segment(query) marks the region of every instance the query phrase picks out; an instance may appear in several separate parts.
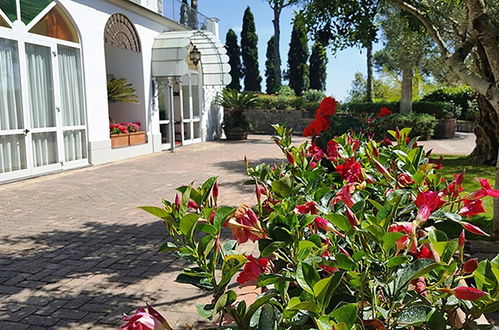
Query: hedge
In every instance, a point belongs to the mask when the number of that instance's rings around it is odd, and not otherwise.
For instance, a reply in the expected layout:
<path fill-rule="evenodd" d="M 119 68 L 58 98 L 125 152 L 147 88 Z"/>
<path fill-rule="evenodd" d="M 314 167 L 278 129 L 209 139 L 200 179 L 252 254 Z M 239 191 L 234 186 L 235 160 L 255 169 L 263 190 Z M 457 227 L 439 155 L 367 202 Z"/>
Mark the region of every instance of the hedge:
<path fill-rule="evenodd" d="M 439 119 L 444 118 L 450 113 L 452 113 L 453 104 L 446 102 L 413 102 L 413 112 L 420 114 L 424 113 L 432 115 Z M 400 110 L 399 102 L 380 102 L 378 103 L 348 103 L 344 105 L 344 109 L 348 112 L 352 114 L 373 113 L 378 113 L 380 108 L 385 107 L 389 109 L 394 112 L 399 112 Z"/>
<path fill-rule="evenodd" d="M 472 121 L 474 121 L 478 111 L 477 94 L 471 87 L 441 87 L 424 96 L 421 100 L 427 102 L 447 102 L 453 104 L 452 111 L 457 119 Z"/>

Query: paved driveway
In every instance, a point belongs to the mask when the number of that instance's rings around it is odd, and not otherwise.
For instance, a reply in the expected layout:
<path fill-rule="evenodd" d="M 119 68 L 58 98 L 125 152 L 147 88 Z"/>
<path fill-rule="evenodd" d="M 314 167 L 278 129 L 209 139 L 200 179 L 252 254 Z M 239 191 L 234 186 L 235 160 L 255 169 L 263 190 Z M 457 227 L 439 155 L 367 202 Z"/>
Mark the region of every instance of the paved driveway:
<path fill-rule="evenodd" d="M 200 181 L 214 175 L 220 176 L 220 188 L 224 203 L 234 205 L 245 201 L 254 202 L 251 188 L 242 187 L 241 182 L 245 179 L 242 160 L 245 154 L 251 162 L 276 162 L 282 159 L 278 149 L 268 136 L 253 136 L 246 142 L 212 142 L 180 148 L 174 153 L 165 152 L 106 165 L 93 167 L 0 186 L 0 329 L 51 328 L 117 328 L 123 312 L 129 313 L 149 301 L 167 316 L 171 323 L 178 326 L 196 320 L 195 303 L 207 303 L 211 298 L 191 286 L 174 282 L 178 270 L 184 266 L 183 262 L 167 254 L 158 255 L 154 250 L 164 235 L 162 224 L 136 207 L 144 205 L 159 205 L 162 198 L 173 199 L 175 188 L 194 180 Z M 469 141 L 456 147 L 451 143 L 454 149 L 470 148 Z"/>

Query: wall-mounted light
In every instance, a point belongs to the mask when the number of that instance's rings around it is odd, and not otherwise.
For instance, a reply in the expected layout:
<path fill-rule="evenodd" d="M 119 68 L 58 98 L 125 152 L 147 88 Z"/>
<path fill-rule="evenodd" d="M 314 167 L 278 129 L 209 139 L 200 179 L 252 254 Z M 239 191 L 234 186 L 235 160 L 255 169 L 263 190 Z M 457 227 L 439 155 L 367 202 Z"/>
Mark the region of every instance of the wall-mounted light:
<path fill-rule="evenodd" d="M 195 64 L 193 65 L 197 66 L 201 59 L 201 52 L 196 48 L 198 47 L 194 46 L 190 53 L 190 60 Z"/>

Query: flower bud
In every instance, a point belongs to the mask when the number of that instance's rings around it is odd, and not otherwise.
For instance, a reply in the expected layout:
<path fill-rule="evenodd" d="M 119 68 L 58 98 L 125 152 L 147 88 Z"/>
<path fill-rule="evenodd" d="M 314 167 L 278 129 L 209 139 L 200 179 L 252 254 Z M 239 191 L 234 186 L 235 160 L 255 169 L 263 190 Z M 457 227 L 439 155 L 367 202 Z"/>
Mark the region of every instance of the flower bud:
<path fill-rule="evenodd" d="M 217 200 L 219 195 L 219 188 L 218 181 L 215 181 L 215 184 L 214 184 L 212 192 L 214 200 L 215 200 L 215 204 Z"/>
<path fill-rule="evenodd" d="M 199 207 L 199 205 L 195 202 L 193 200 L 189 200 L 188 204 L 188 208 L 198 209 Z"/>
<path fill-rule="evenodd" d="M 288 161 L 291 165 L 294 165 L 295 164 L 295 160 L 292 154 L 291 156 L 291 153 L 287 152 L 286 152 L 286 156 Z"/>
<path fill-rule="evenodd" d="M 179 208 L 181 204 L 181 199 L 179 194 L 176 194 L 175 199 L 175 204 L 176 208 Z"/>
<path fill-rule="evenodd" d="M 458 241 L 458 245 L 460 249 L 464 248 L 465 242 L 465 230 L 462 230 L 461 234 L 459 236 Z"/>
<path fill-rule="evenodd" d="M 470 223 L 466 222 L 461 222 L 462 227 L 468 231 L 477 235 L 486 236 L 488 237 L 491 236 L 478 227 Z"/>
<path fill-rule="evenodd" d="M 348 220 L 350 224 L 353 228 L 357 227 L 359 225 L 359 221 L 354 212 L 347 206 L 345 206 L 346 210 L 346 215 Z"/>
<path fill-rule="evenodd" d="M 487 295 L 487 292 L 482 291 L 472 287 L 462 286 L 460 286 L 455 288 L 451 291 L 456 298 L 463 300 L 468 300 L 472 301 L 477 300 Z"/>
<path fill-rule="evenodd" d="M 471 273 L 475 271 L 477 269 L 478 265 L 478 260 L 477 258 L 473 258 L 468 260 L 464 263 L 463 268 L 464 273 Z"/>

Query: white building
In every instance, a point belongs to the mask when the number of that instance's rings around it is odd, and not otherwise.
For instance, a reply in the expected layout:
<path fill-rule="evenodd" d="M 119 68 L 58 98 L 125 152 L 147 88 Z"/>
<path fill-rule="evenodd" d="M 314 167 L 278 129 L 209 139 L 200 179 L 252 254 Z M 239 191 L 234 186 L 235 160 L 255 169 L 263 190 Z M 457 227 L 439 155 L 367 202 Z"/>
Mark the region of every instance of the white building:
<path fill-rule="evenodd" d="M 93 164 L 98 164 L 174 148 L 178 146 L 219 138 L 223 110 L 214 103 L 215 96 L 230 81 L 228 59 L 224 48 L 218 39 L 218 21 L 185 11 L 179 0 L 136 0 L 132 2 L 124 0 L 1 0 L 0 7 L 0 182 L 8 181 Z M 146 144 L 112 149 L 109 130 L 110 122 L 139 121 L 147 135 Z M 107 81 L 113 78 L 126 78 L 137 91 L 138 103 L 107 103 Z"/>

